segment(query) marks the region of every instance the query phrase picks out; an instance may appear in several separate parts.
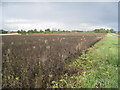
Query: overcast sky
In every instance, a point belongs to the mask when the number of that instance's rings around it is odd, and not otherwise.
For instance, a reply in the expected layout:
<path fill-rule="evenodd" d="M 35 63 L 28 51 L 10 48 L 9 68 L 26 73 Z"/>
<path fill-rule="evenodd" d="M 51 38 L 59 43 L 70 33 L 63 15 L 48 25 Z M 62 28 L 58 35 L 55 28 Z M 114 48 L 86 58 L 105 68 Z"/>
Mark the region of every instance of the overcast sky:
<path fill-rule="evenodd" d="M 49 29 L 74 30 L 92 30 L 98 28 L 112 28 L 116 30 L 118 29 L 118 3 L 116 2 L 55 2 L 32 2 L 3 2 L 0 6 L 2 6 L 2 27 L 0 27 L 6 30 L 13 30 L 24 29 L 26 30 L 31 29 L 35 29 L 35 28 L 39 30 L 42 29 L 51 28 Z"/>

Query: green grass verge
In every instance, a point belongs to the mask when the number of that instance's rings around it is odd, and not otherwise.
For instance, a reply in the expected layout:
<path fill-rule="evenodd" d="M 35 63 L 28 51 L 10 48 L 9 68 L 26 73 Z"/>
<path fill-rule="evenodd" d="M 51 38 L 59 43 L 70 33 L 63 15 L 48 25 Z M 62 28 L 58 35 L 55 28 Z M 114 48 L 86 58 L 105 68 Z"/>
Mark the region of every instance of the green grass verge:
<path fill-rule="evenodd" d="M 54 84 L 50 87 L 53 88 L 118 88 L 118 38 L 113 36 L 111 35 L 113 34 L 107 34 L 107 36 L 103 39 L 97 43 L 91 48 L 89 48 L 88 52 L 85 54 L 84 54 L 77 59 L 73 61 L 68 64 L 65 65 L 65 67 L 68 71 L 73 72 L 72 74 L 68 73 L 66 73 L 63 75 L 61 75 L 59 80 L 53 81 L 50 83 Z"/>

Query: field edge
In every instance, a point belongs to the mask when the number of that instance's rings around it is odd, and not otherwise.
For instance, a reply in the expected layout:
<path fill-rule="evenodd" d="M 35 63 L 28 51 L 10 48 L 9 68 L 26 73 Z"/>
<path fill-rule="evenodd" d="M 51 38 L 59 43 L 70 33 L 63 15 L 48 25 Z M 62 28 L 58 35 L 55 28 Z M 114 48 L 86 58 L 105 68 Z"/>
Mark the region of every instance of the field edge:
<path fill-rule="evenodd" d="M 92 48 L 89 48 L 87 53 L 80 56 L 78 58 L 71 62 L 65 65 L 66 71 L 67 72 L 63 75 L 61 75 L 59 80 L 53 81 L 51 82 L 52 84 L 51 88 L 118 88 L 118 38 L 113 36 L 112 34 L 107 34 L 106 37 L 101 40 L 94 45 L 93 44 Z"/>

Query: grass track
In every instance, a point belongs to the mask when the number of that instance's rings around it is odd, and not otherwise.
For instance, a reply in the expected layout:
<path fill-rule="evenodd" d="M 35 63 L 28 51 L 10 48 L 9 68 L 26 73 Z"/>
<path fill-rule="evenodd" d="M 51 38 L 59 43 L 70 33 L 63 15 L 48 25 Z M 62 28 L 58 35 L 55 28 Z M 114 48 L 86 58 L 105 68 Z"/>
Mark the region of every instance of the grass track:
<path fill-rule="evenodd" d="M 97 43 L 91 48 L 89 48 L 88 52 L 85 54 L 84 54 L 77 59 L 65 65 L 66 69 L 70 70 L 68 71 L 75 69 L 73 70 L 77 70 L 77 72 L 73 74 L 69 75 L 71 74 L 65 73 L 64 75 L 60 76 L 60 79 L 55 81 L 50 82 L 54 85 L 50 86 L 53 88 L 118 88 L 118 38 L 116 37 L 111 34 L 107 34 L 107 36 L 103 39 Z"/>

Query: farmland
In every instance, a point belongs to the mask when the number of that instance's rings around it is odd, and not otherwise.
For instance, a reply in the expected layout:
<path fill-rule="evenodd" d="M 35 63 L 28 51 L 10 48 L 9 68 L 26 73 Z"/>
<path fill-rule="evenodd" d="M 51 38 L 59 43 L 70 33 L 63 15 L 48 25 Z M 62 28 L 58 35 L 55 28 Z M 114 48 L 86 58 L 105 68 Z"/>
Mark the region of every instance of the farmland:
<path fill-rule="evenodd" d="M 36 88 L 49 87 L 51 82 L 52 81 L 56 79 L 58 75 L 62 75 L 62 74 L 66 73 L 64 66 L 66 63 L 70 62 L 82 54 L 86 52 L 86 50 L 100 40 L 104 38 L 106 34 L 100 33 L 57 33 L 53 34 L 44 34 L 24 35 L 20 35 L 2 36 L 2 59 L 3 67 L 3 80 L 2 85 L 4 88 L 8 87 L 17 88 L 24 87 L 26 88 L 31 87 Z"/>
<path fill-rule="evenodd" d="M 62 75 L 60 75 L 60 78 L 54 81 L 52 81 L 52 83 L 51 87 L 56 88 L 91 88 L 114 88 L 116 90 L 119 86 L 119 56 L 118 58 L 119 52 L 119 41 L 118 43 L 119 38 L 115 36 L 113 35 L 115 34 L 107 34 L 105 38 L 100 41 L 90 48 L 89 48 L 88 52 L 85 53 L 80 56 L 78 56 L 78 58 L 73 60 L 72 62 L 68 63 L 65 65 L 65 69 L 69 70 L 69 72 L 77 71 L 77 72 L 70 74 L 72 73 L 66 73 Z"/>

